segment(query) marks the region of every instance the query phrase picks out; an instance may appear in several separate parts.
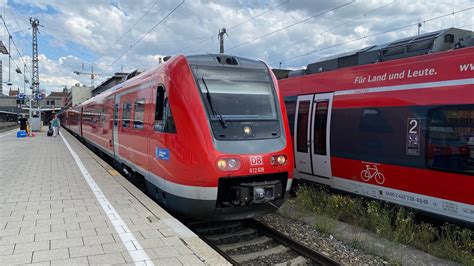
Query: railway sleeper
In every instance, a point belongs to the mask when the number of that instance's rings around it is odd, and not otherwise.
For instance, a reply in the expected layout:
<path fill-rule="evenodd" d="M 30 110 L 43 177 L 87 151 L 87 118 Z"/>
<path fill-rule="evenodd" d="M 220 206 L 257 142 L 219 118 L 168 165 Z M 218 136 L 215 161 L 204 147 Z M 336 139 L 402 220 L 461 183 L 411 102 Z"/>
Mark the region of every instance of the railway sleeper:
<path fill-rule="evenodd" d="M 305 258 L 301 256 L 299 256 L 289 261 L 284 262 L 282 263 L 278 263 L 274 265 L 276 266 L 291 266 L 302 265 L 306 265 L 310 264 L 308 260 Z"/>
<path fill-rule="evenodd" d="M 197 233 L 209 235 L 210 234 L 218 232 L 232 232 L 237 230 L 241 228 L 243 224 L 243 223 L 239 221 L 229 223 L 225 224 L 217 224 L 199 227 L 195 229 L 194 229 Z"/>
<path fill-rule="evenodd" d="M 262 236 L 248 241 L 240 242 L 231 244 L 219 245 L 217 247 L 225 252 L 229 251 L 230 250 L 238 249 L 244 247 L 249 246 L 260 245 L 273 240 L 265 236 Z"/>
<path fill-rule="evenodd" d="M 285 253 L 290 251 L 290 248 L 286 247 L 282 245 L 278 245 L 278 246 L 262 251 L 261 251 L 250 253 L 239 255 L 232 255 L 231 258 L 240 263 L 242 263 L 248 261 L 254 260 L 260 257 L 266 257 L 274 255 L 279 254 Z"/>
<path fill-rule="evenodd" d="M 208 236 L 204 236 L 210 241 L 215 242 L 216 245 L 232 243 L 230 240 L 236 238 L 236 242 L 245 238 L 247 239 L 251 239 L 257 236 L 257 232 L 255 229 L 251 228 L 246 228 L 235 232 L 220 234 Z"/>

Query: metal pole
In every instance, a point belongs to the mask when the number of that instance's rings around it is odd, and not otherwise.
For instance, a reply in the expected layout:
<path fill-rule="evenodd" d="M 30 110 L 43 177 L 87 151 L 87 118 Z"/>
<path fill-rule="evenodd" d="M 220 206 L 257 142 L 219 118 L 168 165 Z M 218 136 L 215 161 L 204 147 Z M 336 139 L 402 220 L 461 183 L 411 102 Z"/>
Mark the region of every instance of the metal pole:
<path fill-rule="evenodd" d="M 95 88 L 94 87 L 94 73 L 93 66 L 91 66 L 91 89 Z"/>
<path fill-rule="evenodd" d="M 9 37 L 8 46 L 9 60 L 9 70 L 8 74 L 9 72 L 9 77 L 8 82 L 12 81 L 11 80 L 11 38 L 12 38 L 10 34 Z"/>
<path fill-rule="evenodd" d="M 23 93 L 25 96 L 26 98 L 26 73 L 25 75 L 26 71 L 26 64 L 24 64 L 24 72 L 23 70 L 24 78 L 24 88 Z"/>
<path fill-rule="evenodd" d="M 30 130 L 31 132 L 31 123 L 32 119 L 31 121 L 32 115 L 32 105 L 33 91 L 34 89 L 32 85 L 31 90 L 32 88 L 32 94 L 30 95 L 29 102 L 29 118 Z"/>
<path fill-rule="evenodd" d="M 226 28 L 222 28 L 219 32 L 218 34 L 218 38 L 220 42 L 220 53 L 224 53 L 224 34 L 227 35 Z"/>

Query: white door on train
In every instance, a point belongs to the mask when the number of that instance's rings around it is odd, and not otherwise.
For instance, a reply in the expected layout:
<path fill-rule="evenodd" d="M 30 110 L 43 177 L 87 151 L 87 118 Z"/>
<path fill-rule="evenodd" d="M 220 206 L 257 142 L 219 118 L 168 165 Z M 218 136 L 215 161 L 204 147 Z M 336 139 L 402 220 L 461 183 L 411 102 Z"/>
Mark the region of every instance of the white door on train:
<path fill-rule="evenodd" d="M 331 178 L 330 146 L 330 121 L 332 106 L 333 93 L 326 93 L 322 94 L 318 94 L 314 95 L 312 111 L 311 132 L 311 144 L 313 175 L 318 178 L 327 179 Z M 320 183 L 322 180 L 318 180 Z"/>
<path fill-rule="evenodd" d="M 296 175 L 298 177 L 326 184 L 330 184 L 331 176 L 330 149 L 330 136 L 329 132 L 330 128 L 330 121 L 332 105 L 333 93 L 318 94 L 298 96 L 297 102 L 295 119 L 294 138 Z"/>
<path fill-rule="evenodd" d="M 312 174 L 310 135 L 310 131 L 308 126 L 310 121 L 311 121 L 310 117 L 313 98 L 313 95 L 305 95 L 303 96 L 298 96 L 296 110 L 295 126 L 294 135 L 295 162 L 295 166 L 298 172 L 300 172 L 308 174 Z"/>

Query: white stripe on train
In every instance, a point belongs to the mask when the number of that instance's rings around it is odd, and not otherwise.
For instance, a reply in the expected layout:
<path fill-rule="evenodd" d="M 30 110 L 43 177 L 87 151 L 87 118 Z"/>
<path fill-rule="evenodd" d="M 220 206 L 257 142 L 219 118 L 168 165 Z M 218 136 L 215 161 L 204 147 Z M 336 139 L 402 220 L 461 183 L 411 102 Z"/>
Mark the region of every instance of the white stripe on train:
<path fill-rule="evenodd" d="M 474 221 L 474 205 L 448 200 L 415 193 L 394 189 L 376 185 L 355 181 L 333 176 L 332 179 L 332 187 L 338 189 L 365 196 L 395 203 L 441 215 L 473 223 Z"/>
<path fill-rule="evenodd" d="M 394 91 L 409 90 L 427 88 L 431 88 L 442 87 L 464 85 L 474 85 L 474 78 L 469 78 L 467 79 L 462 79 L 442 81 L 421 83 L 416 83 L 400 85 L 390 86 L 375 87 L 369 88 L 364 88 L 345 90 L 337 91 L 333 94 L 337 96 L 355 94 L 370 93 L 385 92 Z"/>

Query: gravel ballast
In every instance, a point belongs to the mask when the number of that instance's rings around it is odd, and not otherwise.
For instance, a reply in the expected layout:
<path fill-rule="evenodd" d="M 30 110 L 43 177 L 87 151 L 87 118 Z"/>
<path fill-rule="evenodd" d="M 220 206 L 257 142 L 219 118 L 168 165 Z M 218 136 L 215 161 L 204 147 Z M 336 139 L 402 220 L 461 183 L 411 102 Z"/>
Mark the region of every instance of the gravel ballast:
<path fill-rule="evenodd" d="M 318 231 L 313 227 L 303 222 L 292 219 L 276 214 L 269 214 L 258 219 L 261 220 L 260 221 L 289 236 L 303 244 L 345 265 L 358 265 L 362 264 L 371 265 L 377 265 L 388 264 L 388 262 L 382 258 L 373 255 L 367 254 L 363 251 L 346 244 L 336 239 L 331 235 L 324 234 Z"/>

